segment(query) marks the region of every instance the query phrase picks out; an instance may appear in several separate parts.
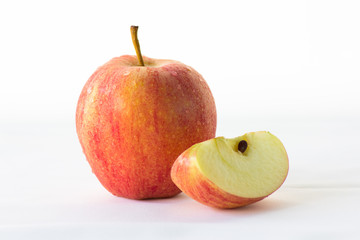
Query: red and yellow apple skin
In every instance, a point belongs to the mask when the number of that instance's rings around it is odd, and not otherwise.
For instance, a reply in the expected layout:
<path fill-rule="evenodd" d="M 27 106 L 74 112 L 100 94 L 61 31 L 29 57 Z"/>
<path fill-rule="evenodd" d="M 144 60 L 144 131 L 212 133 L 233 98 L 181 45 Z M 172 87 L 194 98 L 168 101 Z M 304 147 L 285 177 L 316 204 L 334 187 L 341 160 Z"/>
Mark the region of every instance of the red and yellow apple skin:
<path fill-rule="evenodd" d="M 211 207 L 220 208 L 235 208 L 248 205 L 254 203 L 263 199 L 267 197 L 267 196 L 256 198 L 245 198 L 234 195 L 226 192 L 217 186 L 201 173 L 195 162 L 196 158 L 197 145 L 195 145 L 185 151 L 178 157 L 173 166 L 171 172 L 171 176 L 173 181 L 182 191 L 195 200 L 203 204 Z"/>
<path fill-rule="evenodd" d="M 76 112 L 76 129 L 84 153 L 94 173 L 105 188 L 114 195 L 134 199 L 161 198 L 173 196 L 181 192 L 172 181 L 170 175 L 172 165 L 178 156 L 185 150 L 194 144 L 214 137 L 216 129 L 216 110 L 214 101 L 211 91 L 201 75 L 191 68 L 179 62 L 170 60 L 160 60 L 144 57 L 145 66 L 139 66 L 136 56 L 126 56 L 114 58 L 104 65 L 97 69 L 84 86 L 79 99 Z"/>

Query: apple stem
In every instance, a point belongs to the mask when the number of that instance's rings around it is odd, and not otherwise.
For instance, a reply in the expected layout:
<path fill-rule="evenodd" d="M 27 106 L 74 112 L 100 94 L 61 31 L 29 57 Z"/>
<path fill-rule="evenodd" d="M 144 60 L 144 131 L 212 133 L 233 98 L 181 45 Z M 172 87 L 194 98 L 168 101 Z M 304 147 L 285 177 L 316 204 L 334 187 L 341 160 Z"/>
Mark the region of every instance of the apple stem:
<path fill-rule="evenodd" d="M 138 26 L 131 26 L 130 31 L 131 29 L 131 34 L 132 40 L 136 53 L 139 63 L 140 66 L 145 66 L 141 52 L 140 47 L 140 46 L 137 34 L 138 28 Z"/>

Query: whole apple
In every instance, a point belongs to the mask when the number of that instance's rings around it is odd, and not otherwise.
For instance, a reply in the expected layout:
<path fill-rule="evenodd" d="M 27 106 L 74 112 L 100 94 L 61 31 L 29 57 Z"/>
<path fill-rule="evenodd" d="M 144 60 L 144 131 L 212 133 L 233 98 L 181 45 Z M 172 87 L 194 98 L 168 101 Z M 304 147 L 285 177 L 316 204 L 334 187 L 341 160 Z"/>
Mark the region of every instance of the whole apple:
<path fill-rule="evenodd" d="M 185 150 L 194 144 L 214 137 L 216 129 L 216 111 L 214 99 L 207 84 L 201 75 L 192 68 L 178 61 L 153 59 L 142 56 L 137 38 L 137 27 L 132 26 L 132 36 L 137 55 L 116 57 L 97 69 L 84 86 L 79 99 L 76 111 L 76 129 L 84 153 L 94 173 L 105 188 L 114 195 L 134 199 L 161 198 L 173 196 L 181 192 L 172 181 L 170 174 L 172 165 L 178 156 Z"/>

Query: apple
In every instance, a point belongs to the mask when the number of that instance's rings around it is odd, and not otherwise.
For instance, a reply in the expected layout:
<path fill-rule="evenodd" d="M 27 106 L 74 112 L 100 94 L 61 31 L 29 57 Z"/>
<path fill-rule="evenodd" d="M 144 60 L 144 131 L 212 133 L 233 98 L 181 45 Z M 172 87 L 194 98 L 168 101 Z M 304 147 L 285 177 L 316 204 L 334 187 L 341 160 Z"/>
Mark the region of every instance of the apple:
<path fill-rule="evenodd" d="M 265 131 L 246 133 L 245 135 L 231 139 L 227 139 L 223 137 L 214 138 L 194 145 L 185 151 L 178 157 L 173 166 L 171 172 L 171 176 L 174 183 L 185 193 L 199 202 L 212 207 L 223 208 L 234 208 L 248 205 L 263 199 L 278 189 L 286 179 L 289 165 L 286 151 L 283 145 L 279 139 L 270 133 Z"/>
<path fill-rule="evenodd" d="M 215 137 L 216 125 L 216 111 L 214 99 L 209 87 L 202 76 L 192 68 L 180 62 L 172 60 L 165 60 L 142 57 L 137 36 L 137 27 L 131 26 L 131 32 L 137 56 L 131 56 L 127 55 L 113 58 L 95 71 L 84 86 L 78 101 L 76 112 L 76 129 L 81 146 L 93 172 L 104 187 L 114 195 L 134 199 L 163 198 L 173 196 L 181 192 L 172 181 L 170 174 L 172 165 L 178 156 L 185 150 L 194 144 Z"/>

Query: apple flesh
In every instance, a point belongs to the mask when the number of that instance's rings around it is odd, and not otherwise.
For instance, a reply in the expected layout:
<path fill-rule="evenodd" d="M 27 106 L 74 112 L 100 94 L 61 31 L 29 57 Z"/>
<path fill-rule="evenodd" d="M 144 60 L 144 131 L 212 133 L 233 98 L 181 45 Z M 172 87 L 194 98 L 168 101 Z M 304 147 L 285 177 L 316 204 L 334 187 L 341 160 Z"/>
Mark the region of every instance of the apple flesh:
<path fill-rule="evenodd" d="M 85 85 L 79 98 L 76 113 L 76 129 L 84 153 L 94 173 L 104 187 L 114 195 L 134 199 L 161 198 L 173 196 L 181 192 L 172 181 L 170 174 L 172 165 L 178 156 L 185 150 L 194 144 L 215 137 L 216 125 L 216 110 L 213 96 L 207 84 L 201 75 L 192 68 L 182 63 L 171 60 L 161 60 L 144 57 L 144 66 L 139 66 L 137 57 L 125 55 L 111 60 L 96 70 Z"/>
<path fill-rule="evenodd" d="M 230 139 L 219 137 L 202 142 L 194 145 L 185 151 L 178 157 L 173 166 L 171 172 L 171 176 L 174 183 L 185 193 L 199 202 L 212 207 L 223 208 L 232 208 L 244 206 L 261 200 L 268 196 L 279 188 L 286 179 L 289 165 L 286 151 L 280 140 L 269 132 L 260 131 L 258 132 L 252 132 L 236 138 Z"/>

